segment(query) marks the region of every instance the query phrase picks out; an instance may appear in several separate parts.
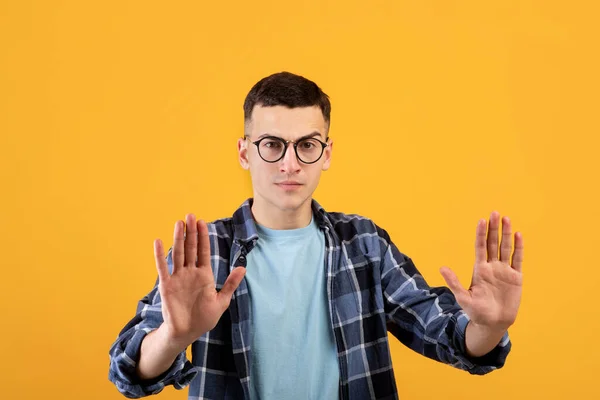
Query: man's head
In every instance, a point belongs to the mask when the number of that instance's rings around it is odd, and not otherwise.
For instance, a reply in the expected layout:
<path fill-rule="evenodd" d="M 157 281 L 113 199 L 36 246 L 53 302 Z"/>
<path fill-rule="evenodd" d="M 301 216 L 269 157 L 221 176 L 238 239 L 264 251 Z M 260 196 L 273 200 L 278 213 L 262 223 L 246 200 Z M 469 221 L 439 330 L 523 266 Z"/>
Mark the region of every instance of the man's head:
<path fill-rule="evenodd" d="M 250 170 L 254 193 L 255 202 L 284 211 L 293 211 L 298 209 L 309 201 L 320 180 L 321 171 L 329 169 L 333 141 L 328 139 L 331 106 L 327 95 L 313 82 L 303 77 L 287 72 L 280 72 L 262 79 L 252 87 L 244 102 L 245 137 L 238 140 L 239 161 L 243 168 Z M 295 142 L 285 144 L 284 140 Z"/>

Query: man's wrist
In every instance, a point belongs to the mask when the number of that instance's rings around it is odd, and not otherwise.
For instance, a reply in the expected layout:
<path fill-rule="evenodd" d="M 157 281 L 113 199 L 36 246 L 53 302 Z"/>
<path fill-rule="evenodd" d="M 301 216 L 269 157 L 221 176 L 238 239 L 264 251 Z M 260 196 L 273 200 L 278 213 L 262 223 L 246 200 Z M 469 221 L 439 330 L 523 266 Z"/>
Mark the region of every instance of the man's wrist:
<path fill-rule="evenodd" d="M 193 341 L 193 340 L 181 337 L 176 337 L 172 335 L 167 324 L 163 323 L 157 329 L 156 335 L 158 336 L 158 340 L 162 343 L 162 347 L 170 354 L 178 354 L 185 350 Z"/>
<path fill-rule="evenodd" d="M 507 328 L 495 326 L 491 326 L 479 325 L 471 320 L 467 323 L 465 334 L 465 343 L 467 355 L 471 357 L 480 357 L 485 355 L 495 348 L 499 344 L 501 339 L 507 331 Z"/>
<path fill-rule="evenodd" d="M 500 325 L 495 326 L 480 324 L 477 323 L 472 320 L 467 324 L 472 325 L 472 329 L 476 330 L 480 334 L 485 336 L 492 337 L 499 336 L 500 338 L 508 331 L 508 326 Z"/>

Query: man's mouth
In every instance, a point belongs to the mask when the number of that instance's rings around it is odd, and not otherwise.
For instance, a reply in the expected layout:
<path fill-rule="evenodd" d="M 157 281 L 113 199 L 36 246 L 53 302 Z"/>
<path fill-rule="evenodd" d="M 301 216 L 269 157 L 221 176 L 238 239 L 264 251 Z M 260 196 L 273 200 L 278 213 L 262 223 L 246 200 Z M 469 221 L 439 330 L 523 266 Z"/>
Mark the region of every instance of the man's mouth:
<path fill-rule="evenodd" d="M 276 184 L 276 185 L 284 189 L 292 190 L 295 189 L 299 188 L 303 185 L 301 183 L 294 181 L 285 181 L 277 183 Z"/>
<path fill-rule="evenodd" d="M 301 185 L 301 183 L 294 181 L 285 181 L 277 183 L 279 185 Z"/>

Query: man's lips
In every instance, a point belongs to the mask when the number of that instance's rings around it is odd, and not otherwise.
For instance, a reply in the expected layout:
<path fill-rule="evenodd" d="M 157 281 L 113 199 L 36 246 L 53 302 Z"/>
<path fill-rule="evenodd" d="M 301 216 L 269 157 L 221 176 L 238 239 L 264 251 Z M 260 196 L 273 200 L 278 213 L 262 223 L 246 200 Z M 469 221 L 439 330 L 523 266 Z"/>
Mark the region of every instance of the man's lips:
<path fill-rule="evenodd" d="M 301 185 L 301 183 L 294 181 L 284 181 L 282 182 L 277 183 L 275 184 L 282 185 Z"/>
<path fill-rule="evenodd" d="M 285 191 L 293 191 L 299 189 L 302 185 L 301 183 L 294 181 L 286 181 L 277 183 L 275 184 Z"/>

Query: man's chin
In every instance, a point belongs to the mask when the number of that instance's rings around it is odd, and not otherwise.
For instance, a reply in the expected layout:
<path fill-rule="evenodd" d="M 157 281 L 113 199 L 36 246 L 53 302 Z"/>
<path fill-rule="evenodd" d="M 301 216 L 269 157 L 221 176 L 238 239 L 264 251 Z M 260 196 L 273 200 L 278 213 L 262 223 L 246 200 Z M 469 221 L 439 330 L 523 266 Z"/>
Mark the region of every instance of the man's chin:
<path fill-rule="evenodd" d="M 285 211 L 295 211 L 301 208 L 305 204 L 306 200 L 305 196 L 300 196 L 298 192 L 293 194 L 279 195 L 273 198 L 273 202 L 280 210 Z"/>

